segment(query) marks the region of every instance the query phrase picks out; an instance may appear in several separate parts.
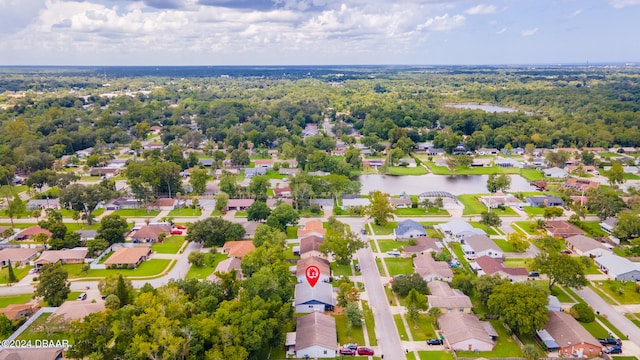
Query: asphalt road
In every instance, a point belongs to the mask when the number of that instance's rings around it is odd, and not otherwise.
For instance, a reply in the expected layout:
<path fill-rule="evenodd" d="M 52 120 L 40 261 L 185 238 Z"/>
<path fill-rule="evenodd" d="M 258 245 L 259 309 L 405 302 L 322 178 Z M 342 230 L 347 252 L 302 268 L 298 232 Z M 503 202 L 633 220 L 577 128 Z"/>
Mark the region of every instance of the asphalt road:
<path fill-rule="evenodd" d="M 627 335 L 630 341 L 639 347 L 640 347 L 640 331 L 638 331 L 638 327 L 599 296 L 588 287 L 585 287 L 580 290 L 573 290 L 581 297 L 595 310 L 600 312 L 600 314 L 605 315 L 608 320 L 620 331 Z"/>
<path fill-rule="evenodd" d="M 406 359 L 405 355 L 393 317 L 391 313 L 388 301 L 383 288 L 373 254 L 369 248 L 364 248 L 357 251 L 360 266 L 363 280 L 375 320 L 375 331 L 378 342 L 380 353 L 375 355 L 384 355 L 386 359 L 393 359 L 395 360 Z"/>

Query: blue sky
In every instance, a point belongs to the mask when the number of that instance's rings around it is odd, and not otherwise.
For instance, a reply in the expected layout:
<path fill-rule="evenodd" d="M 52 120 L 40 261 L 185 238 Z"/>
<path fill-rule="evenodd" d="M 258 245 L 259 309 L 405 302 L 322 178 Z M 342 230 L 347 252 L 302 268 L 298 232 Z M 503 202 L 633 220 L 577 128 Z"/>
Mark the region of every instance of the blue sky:
<path fill-rule="evenodd" d="M 640 63 L 640 0 L 505 0 L 491 1 L 395 0 L 36 0 L 0 0 L 0 65 L 247 65 L 364 64 L 552 64 L 612 62 Z"/>

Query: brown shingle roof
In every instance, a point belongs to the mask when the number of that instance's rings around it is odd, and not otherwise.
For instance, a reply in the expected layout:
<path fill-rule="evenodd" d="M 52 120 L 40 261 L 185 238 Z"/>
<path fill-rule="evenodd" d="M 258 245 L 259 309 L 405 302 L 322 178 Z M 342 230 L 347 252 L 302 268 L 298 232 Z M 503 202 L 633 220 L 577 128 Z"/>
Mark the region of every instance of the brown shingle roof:
<path fill-rule="evenodd" d="M 527 276 L 528 272 L 526 268 L 513 268 L 505 267 L 502 261 L 498 259 L 493 258 L 486 256 L 482 256 L 476 259 L 476 263 L 481 267 L 485 274 L 489 275 L 493 275 L 495 273 L 502 272 L 509 275 L 516 276 Z"/>
<path fill-rule="evenodd" d="M 86 257 L 87 253 L 87 248 L 73 248 L 75 249 L 57 250 L 51 250 L 43 251 L 42 256 L 33 263 L 38 264 L 51 264 L 55 263 L 59 261 L 81 261 Z"/>
<path fill-rule="evenodd" d="M 410 246 L 403 246 L 403 251 L 408 254 L 419 253 L 427 251 L 429 252 L 434 251 L 439 253 L 441 250 L 437 245 L 436 239 L 425 237 L 417 237 L 415 239 L 416 245 Z"/>
<path fill-rule="evenodd" d="M 552 236 L 557 237 L 561 237 L 565 238 L 576 235 L 584 235 L 584 232 L 579 228 L 564 220 L 557 221 L 547 221 L 547 227 Z"/>
<path fill-rule="evenodd" d="M 29 316 L 36 312 L 40 308 L 31 304 L 11 304 L 3 308 L 0 309 L 0 313 L 5 314 L 8 319 L 14 321 L 12 320 L 17 320 L 23 317 L 21 314 L 28 314 Z"/>
<path fill-rule="evenodd" d="M 453 273 L 449 266 L 447 262 L 439 262 L 434 260 L 430 253 L 426 253 L 417 255 L 413 260 L 414 264 L 415 272 L 419 274 L 423 277 L 427 275 L 431 275 L 435 274 L 442 278 L 449 278 L 453 277 Z"/>
<path fill-rule="evenodd" d="M 573 316 L 565 313 L 553 311 L 549 311 L 549 319 L 545 327 L 545 329 L 562 348 L 570 344 L 568 343 L 575 344 L 585 343 L 600 346 L 596 338 L 592 335 L 582 326 L 578 322 Z"/>
<path fill-rule="evenodd" d="M 65 302 L 59 307 L 55 311 L 51 316 L 62 316 L 64 320 L 82 320 L 86 316 L 92 313 L 98 312 L 105 311 L 105 306 L 103 301 L 95 302 L 81 301 L 71 300 Z"/>
<path fill-rule="evenodd" d="M 313 251 L 319 251 L 319 245 L 323 243 L 324 242 L 324 238 L 319 236 L 311 235 L 312 236 L 307 236 L 301 239 L 300 242 L 300 254 L 304 254 Z"/>
<path fill-rule="evenodd" d="M 324 229 L 323 225 L 321 220 L 312 220 L 307 222 L 304 226 L 304 228 L 299 228 L 297 232 L 298 237 L 300 237 L 313 233 L 323 234 L 322 235 L 326 234 L 326 229 Z"/>
<path fill-rule="evenodd" d="M 160 233 L 164 233 L 167 235 L 169 235 L 171 231 L 171 226 L 159 225 L 155 225 L 151 226 L 144 226 L 135 232 L 131 237 L 134 239 L 150 239 L 157 240 Z"/>
<path fill-rule="evenodd" d="M 456 309 L 461 308 L 471 308 L 472 304 L 470 298 L 460 292 L 450 288 L 449 284 L 441 281 L 433 281 L 428 283 L 431 294 L 427 296 L 428 302 L 430 306 L 440 308 Z"/>
<path fill-rule="evenodd" d="M 0 262 L 8 262 L 9 259 L 13 262 L 23 262 L 27 261 L 37 254 L 40 248 L 7 248 L 0 250 Z"/>
<path fill-rule="evenodd" d="M 132 248 L 121 248 L 115 251 L 104 263 L 106 266 L 113 265 L 135 265 L 139 263 L 141 259 L 149 256 L 151 252 L 151 247 L 134 247 Z"/>
<path fill-rule="evenodd" d="M 459 312 L 452 312 L 441 315 L 438 319 L 442 332 L 452 346 L 457 343 L 467 340 L 472 339 L 492 344 L 494 343 L 482 324 L 475 315 Z"/>
<path fill-rule="evenodd" d="M 238 240 L 236 241 L 227 241 L 223 246 L 224 251 L 231 257 L 241 258 L 245 256 L 249 252 L 255 249 L 254 243 L 250 240 Z"/>
<path fill-rule="evenodd" d="M 151 204 L 150 205 L 150 206 L 155 207 L 169 207 L 174 206 L 177 200 L 172 198 L 160 198 Z"/>
<path fill-rule="evenodd" d="M 43 348 L 6 348 L 0 349 L 0 360 L 54 360 L 61 359 L 63 354 L 64 348 L 47 347 Z"/>
<path fill-rule="evenodd" d="M 297 323 L 296 332 L 296 341 L 295 350 L 301 350 L 316 345 L 324 348 L 336 350 L 338 346 L 337 342 L 336 323 L 335 319 L 331 316 L 320 313 L 313 313 L 308 315 L 299 317 L 296 319 Z"/>
<path fill-rule="evenodd" d="M 44 233 L 45 234 L 49 237 L 51 236 L 51 232 L 49 230 L 41 228 L 40 226 L 32 226 L 28 228 L 23 230 L 16 235 L 17 240 L 18 239 L 24 239 L 32 237 L 40 233 Z"/>
<path fill-rule="evenodd" d="M 586 252 L 597 249 L 603 249 L 610 250 L 600 242 L 592 238 L 582 235 L 575 235 L 567 238 L 566 237 L 566 241 L 574 247 L 582 252 Z"/>
<path fill-rule="evenodd" d="M 311 256 L 313 257 L 303 258 L 297 261 L 296 268 L 296 276 L 304 275 L 307 267 L 313 265 L 317 266 L 320 270 L 321 274 L 329 276 L 330 274 L 330 268 L 329 261 L 323 258 Z"/>

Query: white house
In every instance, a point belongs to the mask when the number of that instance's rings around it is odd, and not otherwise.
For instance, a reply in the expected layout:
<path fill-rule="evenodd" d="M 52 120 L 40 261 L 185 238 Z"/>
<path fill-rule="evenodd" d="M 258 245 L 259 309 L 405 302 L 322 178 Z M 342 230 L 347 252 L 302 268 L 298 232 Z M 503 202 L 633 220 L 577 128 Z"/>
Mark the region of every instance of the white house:
<path fill-rule="evenodd" d="M 597 257 L 602 256 L 606 254 L 612 254 L 612 250 L 606 246 L 602 243 L 592 238 L 588 237 L 584 235 L 576 235 L 565 238 L 565 241 L 567 248 L 575 252 L 577 255 L 582 256 Z"/>
<path fill-rule="evenodd" d="M 425 228 L 419 223 L 411 219 L 407 219 L 399 223 L 397 228 L 394 231 L 394 240 L 404 240 L 421 237 L 426 237 L 427 235 Z"/>
<path fill-rule="evenodd" d="M 616 280 L 631 281 L 640 281 L 640 264 L 631 261 L 625 258 L 612 254 L 607 254 L 593 259 L 603 272 L 604 272 L 612 279 Z"/>
<path fill-rule="evenodd" d="M 451 349 L 459 351 L 492 351 L 495 344 L 495 338 L 497 338 L 497 334 L 488 321 L 480 321 L 475 315 L 462 312 L 451 312 L 441 315 L 438 319 L 441 331 L 449 345 Z"/>
<path fill-rule="evenodd" d="M 295 337 L 295 357 L 308 359 L 321 358 L 335 358 L 338 347 L 337 339 L 336 324 L 335 318 L 321 313 L 315 313 L 304 316 L 296 317 L 297 323 Z"/>
<path fill-rule="evenodd" d="M 548 169 L 544 170 L 544 173 L 546 177 L 557 178 L 566 178 L 568 174 L 566 170 L 557 167 L 553 167 Z"/>
<path fill-rule="evenodd" d="M 493 258 L 504 258 L 504 253 L 496 243 L 491 239 L 485 235 L 474 235 L 472 236 L 466 237 L 464 241 L 469 248 L 473 249 L 473 253 L 476 257 L 487 256 Z"/>
<path fill-rule="evenodd" d="M 306 282 L 300 283 L 295 285 L 295 290 L 294 294 L 295 298 L 295 312 L 300 313 L 322 312 L 329 311 L 333 311 L 333 309 L 335 302 L 333 298 L 333 287 L 328 283 L 319 281 L 312 287 Z"/>
<path fill-rule="evenodd" d="M 462 240 L 469 236 L 478 235 L 486 235 L 485 231 L 481 229 L 475 228 L 467 222 L 457 219 L 444 224 L 437 225 L 441 231 L 455 240 Z"/>

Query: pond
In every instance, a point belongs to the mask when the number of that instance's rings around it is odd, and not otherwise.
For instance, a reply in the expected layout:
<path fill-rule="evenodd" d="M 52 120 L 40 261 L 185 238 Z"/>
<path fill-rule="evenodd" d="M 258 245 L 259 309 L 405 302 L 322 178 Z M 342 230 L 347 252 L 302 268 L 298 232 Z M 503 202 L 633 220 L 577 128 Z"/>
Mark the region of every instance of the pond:
<path fill-rule="evenodd" d="M 455 195 L 467 194 L 488 193 L 486 186 L 488 175 L 468 175 L 452 176 L 428 174 L 417 176 L 402 176 L 376 175 L 364 175 L 357 177 L 362 185 L 361 194 L 367 194 L 373 191 L 378 190 L 391 195 L 399 195 L 403 193 L 414 195 L 429 191 L 445 191 Z M 527 180 L 518 175 L 509 175 L 511 178 L 511 186 L 509 191 L 514 192 L 528 192 L 536 190 Z"/>
<path fill-rule="evenodd" d="M 475 104 L 468 103 L 463 104 L 448 104 L 444 106 L 461 109 L 480 110 L 491 113 L 496 112 L 500 113 L 501 112 L 513 112 L 517 111 L 517 109 L 487 104 Z"/>

